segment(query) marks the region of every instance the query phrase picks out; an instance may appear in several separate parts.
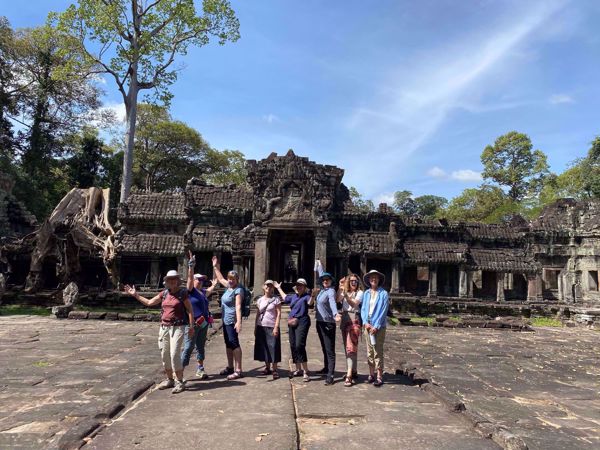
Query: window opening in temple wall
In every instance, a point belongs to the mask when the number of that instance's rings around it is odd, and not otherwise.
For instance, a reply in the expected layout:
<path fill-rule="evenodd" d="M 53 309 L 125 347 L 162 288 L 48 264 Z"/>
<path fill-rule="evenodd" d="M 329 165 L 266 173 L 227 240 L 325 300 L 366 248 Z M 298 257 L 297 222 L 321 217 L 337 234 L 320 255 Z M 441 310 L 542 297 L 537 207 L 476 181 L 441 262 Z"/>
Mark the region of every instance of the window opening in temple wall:
<path fill-rule="evenodd" d="M 599 286 L 598 271 L 596 270 L 591 270 L 589 271 L 588 272 L 588 290 L 591 291 L 597 292 L 599 290 Z"/>

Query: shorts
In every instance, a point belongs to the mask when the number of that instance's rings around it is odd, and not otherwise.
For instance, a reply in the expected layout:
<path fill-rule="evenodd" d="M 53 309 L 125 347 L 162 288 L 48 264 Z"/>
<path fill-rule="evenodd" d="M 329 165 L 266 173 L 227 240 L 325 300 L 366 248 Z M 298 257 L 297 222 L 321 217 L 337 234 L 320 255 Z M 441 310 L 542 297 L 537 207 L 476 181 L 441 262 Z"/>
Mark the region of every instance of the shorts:
<path fill-rule="evenodd" d="M 228 349 L 234 350 L 240 347 L 239 339 L 238 334 L 234 327 L 234 324 L 229 325 L 223 324 L 223 333 L 225 344 Z"/>

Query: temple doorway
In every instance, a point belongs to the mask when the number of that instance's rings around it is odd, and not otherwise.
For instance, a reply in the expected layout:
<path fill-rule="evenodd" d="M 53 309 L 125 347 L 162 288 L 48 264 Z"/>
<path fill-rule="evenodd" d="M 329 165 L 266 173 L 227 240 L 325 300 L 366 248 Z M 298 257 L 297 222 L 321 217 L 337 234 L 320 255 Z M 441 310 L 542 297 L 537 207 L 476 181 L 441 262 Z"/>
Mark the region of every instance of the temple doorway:
<path fill-rule="evenodd" d="M 268 278 L 281 282 L 285 292 L 290 292 L 296 279 L 301 277 L 306 279 L 309 285 L 312 285 L 315 253 L 315 237 L 312 230 L 291 230 L 271 229 L 269 233 L 267 244 L 267 249 L 269 257 L 269 263 Z"/>

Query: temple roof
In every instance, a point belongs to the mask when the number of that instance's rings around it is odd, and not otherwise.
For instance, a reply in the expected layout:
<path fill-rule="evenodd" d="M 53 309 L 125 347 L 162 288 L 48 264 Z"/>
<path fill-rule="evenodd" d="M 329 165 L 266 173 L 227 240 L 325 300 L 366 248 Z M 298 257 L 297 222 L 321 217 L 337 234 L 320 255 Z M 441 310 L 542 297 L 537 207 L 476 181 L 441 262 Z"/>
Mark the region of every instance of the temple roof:
<path fill-rule="evenodd" d="M 197 179 L 191 179 L 186 186 L 186 205 L 191 208 L 212 209 L 234 209 L 251 210 L 253 206 L 253 193 L 248 187 L 232 185 L 224 186 L 219 186 L 209 185 Z"/>
<path fill-rule="evenodd" d="M 195 227 L 192 232 L 193 247 L 196 251 L 231 250 L 232 242 L 232 232 L 230 229 L 226 229 L 215 227 Z"/>
<path fill-rule="evenodd" d="M 465 254 L 467 250 L 467 245 L 463 243 L 459 243 L 436 241 L 405 241 L 402 245 L 409 262 L 420 264 L 426 264 L 430 263 L 439 264 L 447 263 L 452 264 L 458 264 L 465 261 Z"/>
<path fill-rule="evenodd" d="M 495 271 L 535 272 L 540 269 L 539 263 L 534 260 L 532 256 L 526 254 L 524 249 L 512 248 L 496 248 L 490 249 L 474 248 L 470 248 L 469 252 L 471 265 L 476 269 L 480 270 Z"/>
<path fill-rule="evenodd" d="M 123 235 L 118 242 L 119 253 L 123 255 L 132 256 L 138 255 L 175 256 L 181 256 L 184 252 L 184 240 L 183 236 L 172 234 L 154 234 L 143 233 L 134 235 Z"/>
<path fill-rule="evenodd" d="M 120 221 L 135 220 L 170 222 L 173 221 L 185 221 L 187 217 L 184 207 L 184 197 L 183 193 L 134 193 L 129 196 L 127 203 L 120 205 L 118 209 L 118 217 Z"/>

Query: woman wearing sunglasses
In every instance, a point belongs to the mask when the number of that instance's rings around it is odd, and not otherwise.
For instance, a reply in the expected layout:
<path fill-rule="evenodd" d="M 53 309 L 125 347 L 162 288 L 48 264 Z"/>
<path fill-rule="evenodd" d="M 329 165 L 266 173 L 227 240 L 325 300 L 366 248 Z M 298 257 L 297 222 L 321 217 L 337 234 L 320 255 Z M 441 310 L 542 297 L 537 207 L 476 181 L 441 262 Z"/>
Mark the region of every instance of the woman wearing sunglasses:
<path fill-rule="evenodd" d="M 344 386 L 349 387 L 353 385 L 357 375 L 357 357 L 358 343 L 362 325 L 361 320 L 360 310 L 363 294 L 363 286 L 358 276 L 352 273 L 340 280 L 338 294 L 338 303 L 342 303 L 342 312 L 341 329 L 346 357 L 347 371 L 344 382 Z"/>

